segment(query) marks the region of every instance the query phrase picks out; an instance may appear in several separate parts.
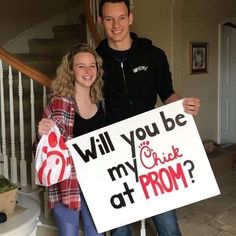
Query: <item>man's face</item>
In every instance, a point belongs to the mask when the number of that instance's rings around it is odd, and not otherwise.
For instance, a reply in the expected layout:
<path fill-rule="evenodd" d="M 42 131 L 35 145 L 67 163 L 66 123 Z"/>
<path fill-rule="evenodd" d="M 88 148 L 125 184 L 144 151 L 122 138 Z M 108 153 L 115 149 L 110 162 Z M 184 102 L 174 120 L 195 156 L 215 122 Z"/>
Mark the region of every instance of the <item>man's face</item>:
<path fill-rule="evenodd" d="M 132 13 L 128 14 L 128 10 L 127 7 L 124 2 L 116 3 L 110 3 L 108 2 L 103 5 L 102 12 L 102 18 L 99 18 L 99 22 L 103 24 L 105 32 L 110 43 L 117 43 L 121 42 L 121 43 L 130 37 L 129 32 L 129 27 L 132 23 L 133 22 L 133 18 Z"/>

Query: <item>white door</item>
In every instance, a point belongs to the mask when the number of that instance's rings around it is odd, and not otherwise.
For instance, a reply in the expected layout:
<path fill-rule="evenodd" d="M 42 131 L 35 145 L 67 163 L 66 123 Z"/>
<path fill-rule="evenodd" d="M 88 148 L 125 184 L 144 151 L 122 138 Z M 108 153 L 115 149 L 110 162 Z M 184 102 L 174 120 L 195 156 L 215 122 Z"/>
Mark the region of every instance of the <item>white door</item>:
<path fill-rule="evenodd" d="M 220 100 L 221 112 L 221 138 L 220 143 L 236 143 L 236 28 L 229 26 L 223 26 L 222 33 L 222 47 L 221 56 L 222 54 L 221 63 L 221 96 Z"/>

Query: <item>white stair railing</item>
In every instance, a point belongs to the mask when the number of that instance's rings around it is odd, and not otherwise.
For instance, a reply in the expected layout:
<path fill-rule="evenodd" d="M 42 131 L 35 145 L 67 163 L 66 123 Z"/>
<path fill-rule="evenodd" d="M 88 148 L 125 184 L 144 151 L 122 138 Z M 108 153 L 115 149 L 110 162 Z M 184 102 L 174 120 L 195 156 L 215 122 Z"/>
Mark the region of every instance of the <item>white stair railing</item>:
<path fill-rule="evenodd" d="M 41 117 L 43 109 L 47 103 L 47 91 L 46 86 L 40 85 L 39 83 L 35 82 L 20 71 L 19 71 L 0 59 L 0 134 L 0 173 L 13 182 L 23 187 L 31 185 L 33 189 L 36 188 L 34 177 L 34 159 L 32 155 L 32 145 L 35 138 L 35 121 Z M 41 87 L 40 99 L 37 96 L 37 101 L 41 100 L 41 112 L 37 114 L 39 117 L 35 117 L 35 99 L 34 89 L 36 83 L 38 91 Z M 29 95 L 25 94 L 25 85 L 30 84 L 30 90 Z M 27 137 L 31 136 L 30 141 L 27 140 L 27 153 L 25 143 L 27 133 Z M 31 170 L 26 168 L 31 165 Z M 27 81 L 23 84 L 23 78 Z M 29 104 L 25 108 L 23 104 Z M 19 116 L 17 115 L 16 110 L 20 110 L 18 112 Z M 8 88 L 9 92 L 5 94 Z M 31 183 L 27 182 L 31 179 Z M 26 127 L 28 128 L 26 134 Z M 27 114 L 27 117 L 24 115 Z M 30 131 L 28 127 L 30 127 Z"/>

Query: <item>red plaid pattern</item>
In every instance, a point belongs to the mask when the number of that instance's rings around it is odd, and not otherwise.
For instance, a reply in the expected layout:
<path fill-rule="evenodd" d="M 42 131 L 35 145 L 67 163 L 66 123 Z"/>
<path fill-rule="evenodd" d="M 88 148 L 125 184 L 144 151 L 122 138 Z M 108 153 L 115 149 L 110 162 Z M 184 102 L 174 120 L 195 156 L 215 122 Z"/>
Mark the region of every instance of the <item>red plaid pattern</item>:
<path fill-rule="evenodd" d="M 48 105 L 45 109 L 43 114 L 43 118 L 49 118 L 55 121 L 60 131 L 62 136 L 67 140 L 73 138 L 73 132 L 75 113 L 76 105 L 74 99 L 71 97 L 54 96 L 51 100 Z M 54 207 L 58 202 L 61 202 L 70 208 L 78 210 L 80 209 L 80 191 L 78 181 L 77 181 L 75 169 L 73 164 L 72 157 L 70 157 L 72 164 L 71 175 L 69 179 L 48 187 L 48 196 L 49 198 L 48 203 L 49 209 Z M 33 147 L 33 152 L 35 157 L 36 148 L 39 140 L 39 138 L 37 135 Z"/>

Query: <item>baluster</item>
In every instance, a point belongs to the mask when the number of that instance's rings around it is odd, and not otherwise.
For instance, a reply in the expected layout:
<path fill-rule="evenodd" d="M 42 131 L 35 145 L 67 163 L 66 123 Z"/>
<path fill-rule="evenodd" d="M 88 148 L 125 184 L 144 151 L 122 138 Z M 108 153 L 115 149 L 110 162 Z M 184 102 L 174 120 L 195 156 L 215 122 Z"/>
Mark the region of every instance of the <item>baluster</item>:
<path fill-rule="evenodd" d="M 93 43 L 91 37 L 90 31 L 87 23 L 86 22 L 86 26 L 87 38 L 87 43 L 91 46 L 93 46 Z M 87 0 L 90 1 L 90 9 L 92 5 L 92 0 Z M 90 10 L 91 12 L 91 9 Z"/>
<path fill-rule="evenodd" d="M 11 180 L 13 183 L 17 183 L 17 160 L 15 154 L 15 133 L 14 128 L 15 130 L 14 117 L 14 107 L 13 88 L 13 81 L 12 68 L 13 67 L 9 66 L 9 72 L 8 76 L 9 82 L 9 97 L 10 115 L 10 136 L 11 142 L 10 140 L 11 146 Z"/>
<path fill-rule="evenodd" d="M 23 96 L 22 79 L 22 75 L 20 71 L 18 73 L 19 84 L 18 85 L 19 104 L 19 118 L 20 142 L 20 180 L 21 186 L 26 186 L 27 184 L 27 169 L 26 164 L 25 155 L 24 132 L 24 117 L 23 100 Z"/>
<path fill-rule="evenodd" d="M 1 111 L 1 139 L 2 143 L 1 150 L 1 154 L 2 168 L 0 172 L 7 178 L 9 178 L 9 170 L 7 153 L 6 144 L 6 133 L 5 114 L 5 106 L 4 95 L 4 91 L 3 78 L 4 80 L 3 71 L 3 67 L 2 60 L 0 60 L 0 93 Z"/>
<path fill-rule="evenodd" d="M 47 188 L 45 188 L 44 195 L 44 215 L 47 219 L 49 216 L 48 201 L 48 192 Z M 45 108 L 47 104 L 47 95 L 46 86 L 43 86 L 43 108 Z"/>
<path fill-rule="evenodd" d="M 95 23 L 97 19 L 96 10 L 96 1 L 91 1 L 90 5 L 93 19 L 93 20 Z"/>
<path fill-rule="evenodd" d="M 111 231 L 107 231 L 105 234 L 105 236 L 111 236 Z"/>
<path fill-rule="evenodd" d="M 141 220 L 141 227 L 140 232 L 140 236 L 146 236 L 145 222 L 145 219 Z"/>
<path fill-rule="evenodd" d="M 45 108 L 47 104 L 47 95 L 46 86 L 43 86 L 43 108 Z"/>
<path fill-rule="evenodd" d="M 106 37 L 105 32 L 102 26 L 100 25 L 102 24 L 98 24 L 97 19 L 99 15 L 99 0 L 93 0 L 96 2 L 94 3 L 96 6 L 96 12 L 95 12 L 91 14 L 95 17 L 94 20 L 98 34 L 99 34 L 100 38 L 104 38 Z"/>
<path fill-rule="evenodd" d="M 130 0 L 130 5 L 131 11 L 134 7 L 134 3 L 133 0 Z"/>
<path fill-rule="evenodd" d="M 4 170 L 3 167 L 4 169 L 3 162 L 4 164 L 3 155 L 1 149 L 1 144 L 0 146 L 0 173 L 1 175 L 4 174 Z"/>
<path fill-rule="evenodd" d="M 4 169 L 3 165 L 4 161 L 3 163 L 3 157 L 1 145 L 1 136 L 0 138 L 0 174 L 2 175 L 4 170 L 3 167 Z M 0 59 L 0 79 L 2 82 L 3 78 L 3 73 L 2 62 Z M 0 84 L 0 92 L 1 90 L 1 82 Z M 0 107 L 0 113 L 1 111 L 1 105 Z M 1 97 L 0 100 L 1 102 Z M 0 120 L 1 122 L 1 118 Z"/>
<path fill-rule="evenodd" d="M 31 138 L 32 146 L 35 139 L 35 107 L 35 103 L 34 86 L 34 82 L 31 78 L 30 83 L 30 95 L 31 113 Z M 31 184 L 33 189 L 35 189 L 37 187 L 35 183 L 35 159 L 32 152 L 31 174 Z"/>

